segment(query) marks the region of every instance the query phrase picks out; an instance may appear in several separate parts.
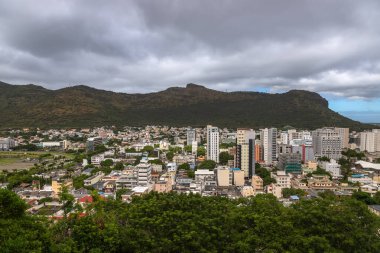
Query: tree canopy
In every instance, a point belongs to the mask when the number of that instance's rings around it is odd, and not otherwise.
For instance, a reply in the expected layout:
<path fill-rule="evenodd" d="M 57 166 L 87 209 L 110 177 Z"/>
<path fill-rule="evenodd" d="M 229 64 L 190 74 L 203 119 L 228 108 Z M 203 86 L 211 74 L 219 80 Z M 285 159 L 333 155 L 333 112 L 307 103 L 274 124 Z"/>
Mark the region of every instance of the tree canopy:
<path fill-rule="evenodd" d="M 380 218 L 371 213 L 365 204 L 352 198 L 338 198 L 334 197 L 303 200 L 285 208 L 273 195 L 261 194 L 251 198 L 231 199 L 223 197 L 203 197 L 199 195 L 170 193 L 166 194 L 152 193 L 133 198 L 130 204 L 123 203 L 119 200 L 105 200 L 93 194 L 94 203 L 88 204 L 86 216 L 81 216 L 73 214 L 55 223 L 24 214 L 24 207 L 17 204 L 20 200 L 15 194 L 5 190 L 0 190 L 0 200 L 7 205 L 12 213 L 18 213 L 18 218 L 7 215 L 0 217 L 0 243 L 2 252 L 172 252 L 345 252 L 379 252 L 380 248 L 379 232 Z"/>

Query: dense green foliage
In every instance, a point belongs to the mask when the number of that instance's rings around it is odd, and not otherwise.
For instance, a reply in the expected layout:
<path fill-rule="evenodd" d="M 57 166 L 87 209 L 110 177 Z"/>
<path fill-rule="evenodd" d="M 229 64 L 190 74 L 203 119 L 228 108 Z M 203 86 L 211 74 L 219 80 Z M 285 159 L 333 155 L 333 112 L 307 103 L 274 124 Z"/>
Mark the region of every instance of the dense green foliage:
<path fill-rule="evenodd" d="M 25 215 L 25 211 L 27 207 L 26 203 L 22 200 L 14 193 L 8 190 L 0 189 L 0 252 L 47 252 L 51 245 L 51 241 L 46 226 L 49 222 Z"/>
<path fill-rule="evenodd" d="M 190 168 L 190 164 L 186 163 L 184 163 L 178 166 L 178 170 L 185 170 L 188 176 L 188 177 L 193 178 L 195 177 L 195 175 L 194 171 Z"/>
<path fill-rule="evenodd" d="M 26 144 L 24 145 L 19 145 L 13 148 L 13 150 L 31 151 L 36 151 L 40 149 L 35 145 L 33 144 Z"/>
<path fill-rule="evenodd" d="M 216 162 L 212 160 L 206 160 L 202 162 L 196 167 L 199 169 L 203 169 L 214 170 L 214 169 L 216 166 Z"/>
<path fill-rule="evenodd" d="M 197 148 L 197 156 L 205 156 L 206 155 L 206 151 L 205 147 L 201 146 Z"/>
<path fill-rule="evenodd" d="M 0 82 L 0 117 L 2 121 L 2 127 L 86 127 L 104 125 L 144 125 L 203 126 L 211 124 L 223 127 L 249 127 L 256 128 L 273 126 L 279 128 L 289 125 L 299 128 L 316 128 L 324 126 L 337 126 L 348 127 L 352 129 L 375 128 L 370 125 L 366 125 L 349 119 L 329 109 L 328 102 L 317 93 L 295 90 L 280 94 L 271 94 L 255 92 L 222 92 L 209 89 L 198 85 L 190 84 L 185 88 L 170 88 L 161 92 L 146 94 L 125 94 L 99 90 L 84 86 L 77 86 L 56 90 L 49 90 L 33 85 L 11 85 Z"/>
<path fill-rule="evenodd" d="M 226 165 L 228 162 L 228 160 L 233 160 L 234 158 L 234 156 L 229 154 L 228 152 L 221 152 L 219 155 L 219 163 L 222 165 Z"/>
<path fill-rule="evenodd" d="M 0 243 L 2 252 L 25 252 L 29 251 L 40 252 L 380 252 L 380 243 L 378 231 L 380 227 L 379 218 L 372 214 L 364 204 L 350 198 L 338 199 L 333 197 L 310 200 L 303 200 L 289 207 L 284 207 L 271 195 L 259 195 L 253 198 L 232 200 L 222 197 L 202 197 L 198 195 L 160 194 L 154 193 L 134 198 L 129 205 L 116 200 L 104 200 L 94 195 L 94 203 L 87 207 L 88 214 L 83 217 L 73 214 L 55 224 L 22 214 L 24 208 L 12 203 L 21 201 L 4 190 L 0 190 L 0 199 L 5 199 L 9 206 L 9 210 L 13 210 L 17 217 L 0 216 Z"/>
<path fill-rule="evenodd" d="M 352 195 L 353 198 L 364 203 L 368 205 L 380 205 L 380 192 L 376 192 L 372 198 L 371 193 L 363 192 L 359 190 L 360 191 L 355 191 Z"/>
<path fill-rule="evenodd" d="M 283 188 L 282 190 L 282 194 L 284 198 L 289 198 L 291 196 L 295 195 L 299 197 L 302 197 L 307 195 L 307 194 L 304 190 L 300 189 L 290 188 Z"/>
<path fill-rule="evenodd" d="M 364 157 L 365 159 L 365 155 L 364 152 L 357 151 L 353 149 L 348 149 L 343 151 L 342 150 L 342 155 L 348 158 L 355 158 L 359 160 L 363 159 Z"/>
<path fill-rule="evenodd" d="M 276 180 L 272 178 L 270 172 L 265 168 L 260 165 L 261 164 L 256 163 L 255 166 L 255 174 L 263 179 L 263 185 L 265 186 L 276 182 Z"/>

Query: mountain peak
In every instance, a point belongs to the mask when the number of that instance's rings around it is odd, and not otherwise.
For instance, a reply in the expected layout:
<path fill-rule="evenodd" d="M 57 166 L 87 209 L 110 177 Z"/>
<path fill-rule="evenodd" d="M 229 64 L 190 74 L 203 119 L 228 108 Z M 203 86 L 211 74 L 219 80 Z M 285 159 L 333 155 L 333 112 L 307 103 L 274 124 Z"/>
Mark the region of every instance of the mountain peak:
<path fill-rule="evenodd" d="M 208 89 L 204 86 L 192 83 L 190 83 L 186 85 L 186 89 Z"/>

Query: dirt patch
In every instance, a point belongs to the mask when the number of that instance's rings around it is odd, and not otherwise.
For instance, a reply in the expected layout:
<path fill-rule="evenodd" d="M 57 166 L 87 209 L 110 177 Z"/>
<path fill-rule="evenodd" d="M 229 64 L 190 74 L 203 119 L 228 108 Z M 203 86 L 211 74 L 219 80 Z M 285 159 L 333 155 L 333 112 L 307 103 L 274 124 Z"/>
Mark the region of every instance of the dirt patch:
<path fill-rule="evenodd" d="M 8 171 L 21 170 L 28 169 L 34 166 L 34 162 L 27 162 L 17 161 L 12 163 L 8 163 L 2 164 L 0 162 L 0 171 Z"/>

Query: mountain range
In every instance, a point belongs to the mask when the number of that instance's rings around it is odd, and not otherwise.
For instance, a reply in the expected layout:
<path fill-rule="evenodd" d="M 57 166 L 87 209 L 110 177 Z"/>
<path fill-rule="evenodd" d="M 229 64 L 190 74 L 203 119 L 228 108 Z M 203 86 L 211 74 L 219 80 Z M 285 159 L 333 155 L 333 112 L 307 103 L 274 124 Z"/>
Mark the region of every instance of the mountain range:
<path fill-rule="evenodd" d="M 174 87 L 158 92 L 142 94 L 133 94 L 119 93 L 97 89 L 81 85 L 55 90 L 50 90 L 33 84 L 25 85 L 13 85 L 0 82 L 0 128 L 23 127 L 87 127 L 109 125 L 128 125 L 132 126 L 147 125 L 194 126 L 203 126 L 210 124 L 222 127 L 229 127 L 233 128 L 242 127 L 258 128 L 265 127 L 276 127 L 281 128 L 287 126 L 306 129 L 313 129 L 325 126 L 331 126 L 348 127 L 359 130 L 373 127 L 373 126 L 354 121 L 329 109 L 327 100 L 322 97 L 317 93 L 300 90 L 293 90 L 279 94 L 272 94 L 257 92 L 223 92 L 214 90 L 195 84 L 189 84 L 185 87 Z"/>

